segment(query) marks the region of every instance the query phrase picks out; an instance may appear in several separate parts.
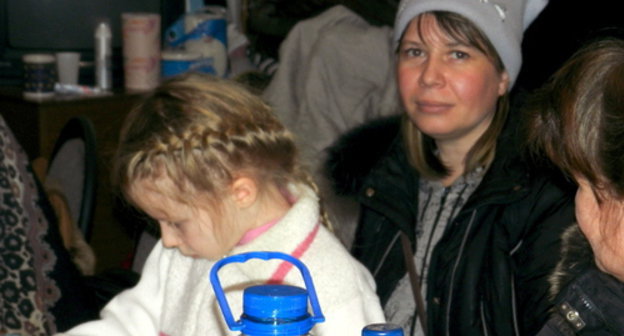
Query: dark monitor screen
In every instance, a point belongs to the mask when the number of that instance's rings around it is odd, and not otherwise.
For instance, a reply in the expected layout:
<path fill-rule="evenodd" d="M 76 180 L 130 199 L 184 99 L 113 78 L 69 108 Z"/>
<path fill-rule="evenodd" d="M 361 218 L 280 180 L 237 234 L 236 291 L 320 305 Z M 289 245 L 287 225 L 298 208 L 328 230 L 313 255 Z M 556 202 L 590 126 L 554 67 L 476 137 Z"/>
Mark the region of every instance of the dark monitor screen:
<path fill-rule="evenodd" d="M 87 63 L 93 61 L 94 33 L 97 24 L 103 20 L 109 22 L 113 35 L 112 41 L 113 49 L 113 71 L 121 72 L 121 14 L 125 12 L 148 12 L 160 14 L 162 32 L 184 12 L 184 0 L 5 0 L 0 2 L 0 84 L 15 84 L 21 82 L 21 56 L 26 53 L 38 52 L 81 51 L 81 60 Z M 81 77 L 87 85 L 92 81 L 92 71 L 81 68 Z M 119 85 L 119 76 L 113 80 Z"/>
<path fill-rule="evenodd" d="M 98 22 L 104 20 L 109 22 L 113 33 L 113 46 L 121 47 L 121 12 L 147 12 L 160 13 L 160 0 L 19 0 L 7 0 L 8 45 L 14 48 L 22 48 L 56 50 L 79 50 L 92 48 L 94 43 L 94 30 Z"/>

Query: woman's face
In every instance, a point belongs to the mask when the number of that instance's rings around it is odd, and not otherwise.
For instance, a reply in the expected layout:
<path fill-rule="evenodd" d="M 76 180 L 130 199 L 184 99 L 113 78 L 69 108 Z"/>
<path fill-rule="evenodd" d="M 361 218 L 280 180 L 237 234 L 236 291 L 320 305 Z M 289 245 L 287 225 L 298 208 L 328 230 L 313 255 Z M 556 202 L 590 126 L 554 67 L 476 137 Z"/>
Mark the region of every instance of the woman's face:
<path fill-rule="evenodd" d="M 592 248 L 597 266 L 603 271 L 615 276 L 621 281 L 624 281 L 624 201 L 616 198 L 604 190 L 600 190 L 596 191 L 586 179 L 580 176 L 574 176 L 578 186 L 575 201 L 575 209 L 576 219 L 581 230 L 588 240 Z M 598 200 L 598 192 L 601 196 L 601 201 Z"/>
<path fill-rule="evenodd" d="M 483 134 L 490 124 L 495 113 L 498 98 L 507 92 L 508 80 L 507 72 L 499 73 L 491 60 L 477 48 L 460 43 L 447 36 L 438 26 L 434 16 L 425 13 L 420 26 L 420 35 L 418 22 L 415 18 L 408 26 L 400 42 L 397 67 L 398 85 L 402 102 L 410 119 L 419 130 L 438 141 L 475 141 Z"/>
<path fill-rule="evenodd" d="M 156 180 L 144 179 L 138 181 L 133 184 L 131 190 L 131 195 L 137 206 L 159 223 L 163 245 L 168 248 L 177 248 L 183 255 L 195 258 L 204 258 L 210 260 L 217 260 L 228 254 L 241 239 L 247 230 L 237 225 L 235 221 L 223 220 L 213 221 L 214 213 L 207 209 L 208 202 L 203 202 L 203 205 L 197 204 L 190 204 L 178 201 L 169 196 L 175 187 L 169 178 L 163 177 Z M 224 216 L 230 212 L 225 209 Z M 227 202 L 227 197 L 224 197 L 224 202 Z"/>

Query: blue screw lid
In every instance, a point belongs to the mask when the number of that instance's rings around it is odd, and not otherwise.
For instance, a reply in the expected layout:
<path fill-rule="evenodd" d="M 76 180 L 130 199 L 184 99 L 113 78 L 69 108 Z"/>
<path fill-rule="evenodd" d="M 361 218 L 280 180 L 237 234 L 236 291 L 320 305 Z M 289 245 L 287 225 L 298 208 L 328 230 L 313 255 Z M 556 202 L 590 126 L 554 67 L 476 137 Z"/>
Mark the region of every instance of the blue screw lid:
<path fill-rule="evenodd" d="M 308 295 L 306 290 L 299 287 L 287 285 L 259 285 L 246 288 L 243 295 L 243 312 L 248 316 L 260 319 L 263 318 L 284 318 L 288 319 L 297 318 L 308 315 L 307 309 Z"/>
<path fill-rule="evenodd" d="M 247 335 L 302 335 L 307 334 L 314 324 L 308 310 L 308 294 L 306 290 L 299 287 L 287 285 L 260 285 L 246 288 L 243 294 L 243 315 L 241 318 L 243 325 L 242 332 Z"/>
<path fill-rule="evenodd" d="M 402 336 L 404 335 L 403 331 L 401 327 L 397 325 L 389 323 L 380 323 L 376 324 L 367 325 L 362 331 L 362 336 Z"/>
<path fill-rule="evenodd" d="M 235 331 L 242 331 L 244 335 L 255 336 L 283 336 L 304 335 L 308 333 L 316 323 L 325 322 L 309 270 L 301 261 L 285 253 L 265 251 L 255 251 L 229 256 L 217 261 L 210 271 L 210 280 L 213 287 L 218 304 L 222 311 L 223 317 L 230 330 Z M 300 270 L 306 289 L 287 285 L 265 285 L 249 287 L 243 292 L 243 313 L 239 321 L 235 321 L 218 277 L 218 271 L 225 265 L 236 262 L 240 263 L 252 259 L 281 259 L 287 261 Z M 308 301 L 314 315 L 308 312 Z"/>

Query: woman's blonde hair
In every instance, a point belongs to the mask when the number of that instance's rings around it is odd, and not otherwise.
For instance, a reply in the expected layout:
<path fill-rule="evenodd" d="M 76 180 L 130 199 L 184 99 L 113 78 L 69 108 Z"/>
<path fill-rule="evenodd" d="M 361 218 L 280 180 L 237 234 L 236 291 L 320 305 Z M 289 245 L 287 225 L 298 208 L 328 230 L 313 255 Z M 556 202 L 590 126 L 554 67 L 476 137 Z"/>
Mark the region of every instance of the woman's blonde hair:
<path fill-rule="evenodd" d="M 206 195 L 218 211 L 221 195 L 238 176 L 252 177 L 259 185 L 260 191 L 264 183 L 272 183 L 281 189 L 290 183 L 304 183 L 318 191 L 309 174 L 299 164 L 297 150 L 292 136 L 273 114 L 271 108 L 258 96 L 239 83 L 204 74 L 192 73 L 176 77 L 164 82 L 146 97 L 129 114 L 121 131 L 120 142 L 114 160 L 113 183 L 129 203 L 134 203 L 130 189 L 134 181 L 168 176 L 177 188 L 169 196 L 179 201 L 189 203 L 196 192 Z M 322 212 L 322 218 L 326 221 L 327 216 Z"/>
<path fill-rule="evenodd" d="M 421 14 L 416 17 L 419 35 L 422 31 L 421 27 L 424 23 L 423 16 L 432 15 L 440 29 L 451 38 L 462 43 L 476 48 L 485 54 L 493 63 L 500 74 L 506 70 L 498 53 L 485 34 L 470 21 L 459 14 L 443 11 L 434 11 Z M 404 112 L 402 126 L 403 137 L 409 161 L 416 170 L 424 177 L 430 179 L 442 179 L 451 172 L 440 160 L 436 154 L 436 148 L 435 141 L 417 128 Z M 509 98 L 507 92 L 498 99 L 496 112 L 489 127 L 473 146 L 466 156 L 464 173 L 468 173 L 479 167 L 487 166 L 494 160 L 497 139 L 501 133 L 509 111 Z M 425 41 L 422 35 L 421 40 Z"/>

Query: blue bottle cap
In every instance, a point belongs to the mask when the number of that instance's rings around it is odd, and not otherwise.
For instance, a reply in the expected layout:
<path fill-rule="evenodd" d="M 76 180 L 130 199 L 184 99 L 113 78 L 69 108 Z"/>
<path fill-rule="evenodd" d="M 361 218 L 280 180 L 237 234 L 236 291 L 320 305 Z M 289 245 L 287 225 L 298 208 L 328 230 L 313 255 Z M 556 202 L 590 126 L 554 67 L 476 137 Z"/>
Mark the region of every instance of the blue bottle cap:
<path fill-rule="evenodd" d="M 301 261 L 285 253 L 265 251 L 255 251 L 229 256 L 217 261 L 210 271 L 210 280 L 225 321 L 231 331 L 242 331 L 243 335 L 256 336 L 285 336 L 306 335 L 316 323 L 325 322 L 309 270 Z M 218 270 L 225 265 L 236 262 L 244 262 L 251 259 L 282 259 L 297 267 L 301 273 L 306 289 L 285 285 L 267 285 L 253 286 L 246 289 L 243 294 L 243 313 L 239 321 L 235 321 L 218 277 Z M 308 311 L 308 300 L 311 309 L 313 316 Z"/>
<path fill-rule="evenodd" d="M 380 323 L 376 324 L 367 325 L 362 331 L 362 336 L 402 336 L 404 335 L 403 331 L 401 327 L 397 325 L 389 323 Z"/>
<path fill-rule="evenodd" d="M 308 311 L 308 294 L 306 290 L 300 287 L 285 285 L 260 285 L 246 288 L 243 294 L 243 315 L 241 318 L 243 325 L 242 333 L 246 335 L 303 335 L 307 334 L 314 324 Z"/>

